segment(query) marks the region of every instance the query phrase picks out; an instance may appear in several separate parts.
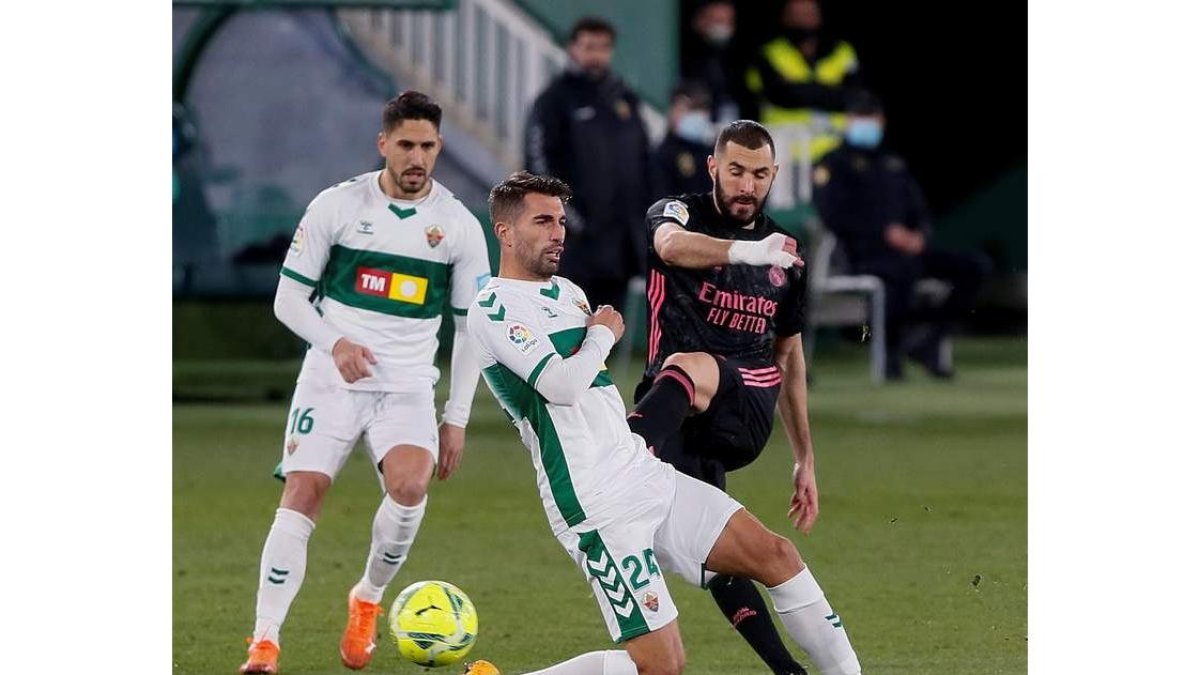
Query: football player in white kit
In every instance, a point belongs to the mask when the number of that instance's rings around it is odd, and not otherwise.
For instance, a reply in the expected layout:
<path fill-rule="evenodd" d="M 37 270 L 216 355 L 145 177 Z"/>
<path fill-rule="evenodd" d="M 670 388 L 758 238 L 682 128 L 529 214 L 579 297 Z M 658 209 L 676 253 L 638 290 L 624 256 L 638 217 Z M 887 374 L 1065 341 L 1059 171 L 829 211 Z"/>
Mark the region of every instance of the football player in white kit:
<path fill-rule="evenodd" d="M 462 457 L 466 426 L 479 374 L 465 331 L 466 308 L 491 275 L 485 241 L 479 222 L 452 194 L 430 176 L 442 147 L 440 107 L 426 95 L 408 90 L 386 104 L 377 144 L 386 168 L 349 179 L 321 192 L 310 204 L 297 229 L 281 273 L 274 305 L 277 318 L 310 344 L 301 369 L 287 419 L 282 451 L 283 495 L 262 551 L 254 631 L 242 673 L 277 673 L 281 627 L 305 575 L 308 542 L 327 490 L 361 435 L 386 491 L 374 518 L 365 572 L 348 596 L 349 619 L 339 648 L 344 665 L 355 670 L 367 666 L 375 646 L 376 623 L 385 589 L 405 561 L 425 511 L 428 485 L 434 472 L 443 481 L 454 472 Z M 436 422 L 434 388 L 440 373 L 434 364 L 442 313 L 448 301 L 455 319 L 449 395 L 440 426 Z"/>
<path fill-rule="evenodd" d="M 684 651 L 677 623 L 677 611 L 661 572 L 673 571 L 699 587 L 717 573 L 749 578 L 764 584 L 789 635 L 808 653 L 824 675 L 855 675 L 861 670 L 841 621 L 790 540 L 773 533 L 724 491 L 683 474 L 651 454 L 641 437 L 630 433 L 624 404 L 605 367 L 604 360 L 625 329 L 620 314 L 607 305 L 592 311 L 581 289 L 567 279 L 555 276 L 564 247 L 568 186 L 558 179 L 521 172 L 493 188 L 490 197 L 491 219 L 501 250 L 499 274 L 477 296 L 468 311 L 469 333 L 485 379 L 531 453 L 541 497 L 553 533 L 589 581 L 611 635 L 625 650 L 596 651 L 536 672 L 540 675 L 675 675 L 684 668 Z M 500 671 L 484 660 L 467 665 L 471 675 L 495 675 Z"/>

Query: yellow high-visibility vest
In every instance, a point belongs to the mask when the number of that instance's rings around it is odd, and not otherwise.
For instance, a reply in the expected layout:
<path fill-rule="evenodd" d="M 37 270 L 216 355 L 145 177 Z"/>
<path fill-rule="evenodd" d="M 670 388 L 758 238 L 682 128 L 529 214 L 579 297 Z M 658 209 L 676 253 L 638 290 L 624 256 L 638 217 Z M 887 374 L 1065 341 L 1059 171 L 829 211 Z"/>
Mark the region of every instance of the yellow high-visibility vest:
<path fill-rule="evenodd" d="M 796 83 L 815 83 L 830 86 L 840 85 L 846 77 L 857 69 L 857 58 L 853 47 L 847 42 L 839 41 L 832 51 L 810 66 L 799 49 L 788 39 L 779 37 L 766 44 L 761 51 L 765 59 L 784 81 Z M 768 126 L 795 123 L 807 124 L 813 133 L 809 149 L 810 159 L 814 162 L 840 144 L 846 124 L 846 114 L 806 108 L 782 108 L 763 99 L 760 122 Z M 751 92 L 762 97 L 763 83 L 761 75 L 754 66 L 746 72 L 746 84 Z M 792 148 L 793 156 L 800 153 L 799 148 Z"/>

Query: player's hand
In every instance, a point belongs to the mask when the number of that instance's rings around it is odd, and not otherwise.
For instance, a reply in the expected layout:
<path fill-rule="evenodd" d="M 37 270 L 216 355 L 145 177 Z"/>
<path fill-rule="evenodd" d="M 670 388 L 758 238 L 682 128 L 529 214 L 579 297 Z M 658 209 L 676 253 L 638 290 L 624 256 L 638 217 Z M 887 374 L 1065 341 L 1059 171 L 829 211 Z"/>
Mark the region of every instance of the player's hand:
<path fill-rule="evenodd" d="M 371 376 L 369 365 L 378 363 L 376 358 L 370 350 L 345 338 L 341 338 L 333 346 L 332 353 L 336 366 L 345 381 L 351 383 L 363 378 Z"/>
<path fill-rule="evenodd" d="M 603 305 L 596 309 L 587 322 L 587 328 L 596 325 L 602 325 L 608 328 L 614 334 L 614 342 L 619 341 L 622 337 L 625 329 L 622 315 L 610 305 Z"/>
<path fill-rule="evenodd" d="M 761 240 L 755 241 L 736 241 L 731 244 L 728 254 L 730 264 L 744 264 L 756 266 L 775 266 L 787 268 L 794 265 L 798 267 L 803 266 L 803 261 L 799 258 L 796 240 L 781 233 L 774 233 Z"/>
<path fill-rule="evenodd" d="M 453 474 L 460 464 L 465 443 L 465 428 L 443 422 L 439 427 L 439 458 L 436 473 L 438 480 L 446 480 Z"/>
<path fill-rule="evenodd" d="M 925 249 L 925 238 L 923 234 L 911 230 L 899 223 L 891 223 L 884 229 L 884 239 L 893 248 L 909 255 L 918 255 Z"/>
<path fill-rule="evenodd" d="M 819 510 L 817 489 L 815 477 L 815 470 L 811 463 L 804 465 L 795 463 L 793 473 L 793 482 L 794 488 L 789 509 L 787 514 L 795 529 L 799 529 L 805 534 L 809 534 L 817 519 Z"/>

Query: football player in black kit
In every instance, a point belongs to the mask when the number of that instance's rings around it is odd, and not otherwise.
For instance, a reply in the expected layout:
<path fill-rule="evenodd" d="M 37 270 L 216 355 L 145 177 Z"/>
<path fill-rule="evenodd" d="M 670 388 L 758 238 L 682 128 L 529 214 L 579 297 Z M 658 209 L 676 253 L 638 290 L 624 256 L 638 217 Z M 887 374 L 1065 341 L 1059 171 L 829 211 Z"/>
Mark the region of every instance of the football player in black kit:
<path fill-rule="evenodd" d="M 777 403 L 794 454 L 793 491 L 788 515 L 795 527 L 808 534 L 818 516 L 818 498 L 807 410 L 806 370 L 800 332 L 804 322 L 806 283 L 796 244 L 762 210 L 777 170 L 774 142 L 766 129 L 755 121 L 739 120 L 722 129 L 706 165 L 713 180 L 712 192 L 664 198 L 648 209 L 647 220 L 651 242 L 646 283 L 649 321 L 647 368 L 635 395 L 637 405 L 629 417 L 630 426 L 660 458 L 687 474 L 725 490 L 725 473 L 746 466 L 760 454 L 770 435 Z M 783 644 L 758 589 L 747 579 L 719 576 L 707 586 L 726 617 L 776 674 L 805 673 Z"/>

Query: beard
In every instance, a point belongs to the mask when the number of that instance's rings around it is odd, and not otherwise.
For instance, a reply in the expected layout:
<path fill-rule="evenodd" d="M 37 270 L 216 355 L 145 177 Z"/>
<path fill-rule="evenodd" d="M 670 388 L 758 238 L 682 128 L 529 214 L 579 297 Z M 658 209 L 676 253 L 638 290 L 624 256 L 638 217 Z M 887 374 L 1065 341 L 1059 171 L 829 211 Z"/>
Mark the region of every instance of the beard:
<path fill-rule="evenodd" d="M 402 172 L 398 172 L 389 167 L 388 171 L 394 183 L 402 193 L 411 194 L 415 194 L 421 192 L 426 186 L 428 179 L 428 172 L 422 173 L 420 182 L 415 187 L 411 187 L 406 183 L 406 179 Z"/>
<path fill-rule="evenodd" d="M 540 252 L 525 248 L 518 251 L 518 257 L 526 271 L 532 275 L 547 279 L 557 273 L 561 263 L 561 252 L 557 260 L 550 257 L 544 250 Z"/>
<path fill-rule="evenodd" d="M 714 182 L 714 192 L 718 211 L 724 216 L 732 220 L 746 224 L 754 222 L 762 212 L 762 208 L 766 199 L 766 195 L 760 200 L 754 200 L 752 211 L 748 217 L 737 215 L 734 210 L 735 206 L 741 206 L 744 208 L 748 204 L 736 204 L 734 199 L 727 196 L 722 188 L 719 179 Z M 769 188 L 767 193 L 769 196 Z"/>

